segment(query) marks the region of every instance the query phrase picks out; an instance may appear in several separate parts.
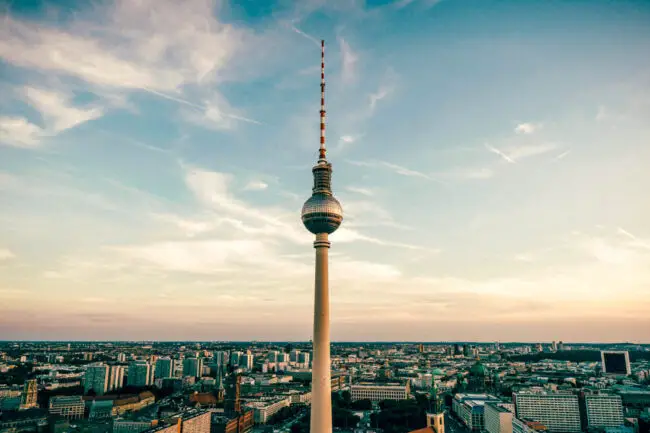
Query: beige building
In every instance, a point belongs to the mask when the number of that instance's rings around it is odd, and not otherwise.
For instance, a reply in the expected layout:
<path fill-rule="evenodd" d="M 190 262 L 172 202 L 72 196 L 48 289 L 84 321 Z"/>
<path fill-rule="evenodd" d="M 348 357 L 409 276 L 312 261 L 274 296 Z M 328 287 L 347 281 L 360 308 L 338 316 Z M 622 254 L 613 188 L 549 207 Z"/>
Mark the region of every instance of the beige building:
<path fill-rule="evenodd" d="M 254 401 L 246 403 L 246 406 L 253 410 L 254 414 L 254 420 L 256 424 L 264 424 L 275 414 L 283 408 L 290 406 L 292 400 L 288 397 L 286 398 L 264 401 Z"/>
<path fill-rule="evenodd" d="M 498 403 L 489 402 L 484 405 L 484 428 L 489 433 L 512 433 L 512 426 L 513 412 L 503 405 Z"/>
<path fill-rule="evenodd" d="M 523 419 L 531 421 L 536 421 L 542 424 L 552 433 L 581 433 L 581 421 L 578 396 L 571 394 L 520 392 L 514 394 L 514 398 L 517 417 Z"/>
<path fill-rule="evenodd" d="M 584 396 L 585 408 L 585 414 L 587 422 L 587 427 L 618 427 L 624 425 L 623 407 L 621 397 L 617 395 L 599 394 Z"/>
<path fill-rule="evenodd" d="M 84 417 L 85 405 L 82 396 L 56 396 L 50 398 L 49 407 L 49 413 L 52 415 L 58 415 L 70 419 L 80 419 Z"/>

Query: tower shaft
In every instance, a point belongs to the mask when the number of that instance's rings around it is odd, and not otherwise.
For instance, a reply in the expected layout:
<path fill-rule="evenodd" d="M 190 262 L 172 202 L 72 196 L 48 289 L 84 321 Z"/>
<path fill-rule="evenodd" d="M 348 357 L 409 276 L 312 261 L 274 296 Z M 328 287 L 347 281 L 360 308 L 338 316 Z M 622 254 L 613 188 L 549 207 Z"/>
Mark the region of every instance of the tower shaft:
<path fill-rule="evenodd" d="M 312 387 L 310 433 L 332 433 L 332 427 L 330 351 L 330 326 L 328 270 L 328 255 L 330 244 L 327 233 L 316 234 L 314 245 L 316 253 L 314 314 L 313 343 Z"/>

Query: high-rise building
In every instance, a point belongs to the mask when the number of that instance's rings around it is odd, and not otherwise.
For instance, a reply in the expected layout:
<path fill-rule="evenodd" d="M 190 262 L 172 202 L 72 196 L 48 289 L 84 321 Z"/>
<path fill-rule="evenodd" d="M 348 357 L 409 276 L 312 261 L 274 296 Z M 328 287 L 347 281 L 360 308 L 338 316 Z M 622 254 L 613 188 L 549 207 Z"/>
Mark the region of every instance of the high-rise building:
<path fill-rule="evenodd" d="M 325 133 L 325 90 L 324 41 L 321 41 L 321 99 L 320 120 L 321 128 L 319 158 L 316 165 L 312 169 L 314 180 L 312 195 L 303 205 L 301 216 L 304 225 L 316 238 L 314 244 L 316 252 L 313 345 L 314 357 L 312 369 L 312 394 L 310 428 L 310 433 L 332 433 L 330 337 L 328 251 L 330 247 L 329 235 L 339 227 L 343 219 L 342 206 L 333 196 L 331 185 L 332 165 L 326 160 Z"/>
<path fill-rule="evenodd" d="M 173 360 L 167 356 L 163 358 L 159 358 L 156 363 L 155 378 L 168 378 L 173 377 Z"/>
<path fill-rule="evenodd" d="M 185 358 L 183 361 L 183 376 L 198 377 L 202 376 L 203 358 Z"/>
<path fill-rule="evenodd" d="M 120 390 L 124 385 L 124 372 L 125 368 L 121 365 L 110 365 L 109 368 L 108 384 L 107 391 Z"/>
<path fill-rule="evenodd" d="M 150 364 L 146 361 L 138 360 L 140 361 L 134 361 L 129 364 L 127 380 L 127 384 L 131 386 L 142 387 L 146 386 L 151 385 L 150 378 L 151 380 L 151 368 Z"/>
<path fill-rule="evenodd" d="M 278 356 L 277 363 L 288 363 L 289 361 L 289 354 L 285 353 L 279 353 Z"/>
<path fill-rule="evenodd" d="M 37 381 L 34 379 L 25 381 L 22 394 L 20 409 L 28 409 L 38 407 L 37 396 L 38 398 L 38 392 Z"/>
<path fill-rule="evenodd" d="M 521 419 L 539 422 L 548 428 L 549 433 L 577 433 L 581 432 L 581 420 L 578 396 L 573 394 L 545 393 L 537 393 L 521 392 L 514 394 L 516 416 Z"/>
<path fill-rule="evenodd" d="M 267 360 L 274 363 L 278 361 L 278 356 L 279 352 L 276 350 L 272 350 L 271 352 L 270 350 L 267 356 Z"/>
<path fill-rule="evenodd" d="M 224 367 L 228 365 L 229 361 L 228 351 L 218 351 L 214 353 L 213 362 L 218 366 L 220 365 Z"/>
<path fill-rule="evenodd" d="M 84 393 L 88 395 L 91 391 L 95 394 L 100 396 L 105 394 L 108 388 L 109 374 L 109 369 L 108 365 L 101 363 L 91 365 L 87 365 L 84 377 Z"/>
<path fill-rule="evenodd" d="M 240 398 L 241 392 L 241 377 L 237 374 L 232 374 L 226 379 L 225 393 L 224 410 L 227 416 L 232 416 L 241 412 Z"/>
<path fill-rule="evenodd" d="M 307 352 L 301 352 L 298 357 L 298 363 L 301 364 L 308 366 L 310 361 L 310 354 Z"/>
<path fill-rule="evenodd" d="M 126 361 L 126 354 L 124 353 L 119 353 L 117 356 L 117 361 L 121 363 L 127 362 Z"/>
<path fill-rule="evenodd" d="M 618 375 L 624 375 L 628 376 L 631 374 L 631 370 L 629 356 L 629 351 L 601 351 L 602 372 L 605 374 Z"/>
<path fill-rule="evenodd" d="M 254 356 L 251 354 L 244 354 L 240 359 L 240 366 L 245 369 L 249 371 L 253 369 L 254 360 Z"/>
<path fill-rule="evenodd" d="M 240 351 L 235 351 L 230 353 L 230 366 L 234 368 L 238 367 L 240 364 L 240 357 L 244 354 Z"/>
<path fill-rule="evenodd" d="M 601 394 L 584 395 L 584 413 L 587 428 L 618 427 L 624 425 L 624 418 L 622 400 L 619 395 Z"/>
<path fill-rule="evenodd" d="M 301 352 L 300 350 L 295 349 L 290 352 L 290 362 L 294 362 L 295 363 L 299 362 L 299 356 Z"/>

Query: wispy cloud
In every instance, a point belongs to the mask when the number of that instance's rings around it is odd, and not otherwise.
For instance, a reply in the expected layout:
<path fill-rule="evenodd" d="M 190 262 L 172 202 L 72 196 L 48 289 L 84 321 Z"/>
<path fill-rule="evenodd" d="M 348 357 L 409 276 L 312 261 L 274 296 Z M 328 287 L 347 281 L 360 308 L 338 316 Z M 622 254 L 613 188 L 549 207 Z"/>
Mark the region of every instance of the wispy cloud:
<path fill-rule="evenodd" d="M 531 134 L 537 131 L 542 128 L 542 124 L 541 123 L 537 123 L 525 122 L 526 123 L 521 123 L 516 126 L 514 130 L 516 134 Z"/>
<path fill-rule="evenodd" d="M 372 111 L 376 108 L 377 103 L 389 95 L 392 90 L 391 86 L 381 85 L 376 92 L 369 94 L 369 106 Z"/>
<path fill-rule="evenodd" d="M 437 174 L 437 176 L 442 178 L 457 179 L 488 179 L 493 177 L 495 173 L 492 169 L 485 167 L 480 167 L 478 168 L 461 168 L 451 169 L 447 171 Z"/>
<path fill-rule="evenodd" d="M 341 76 L 343 83 L 350 83 L 356 80 L 356 75 L 357 69 L 358 56 L 351 48 L 347 41 L 343 38 L 339 36 L 339 43 L 342 60 L 341 58 L 342 65 Z"/>
<path fill-rule="evenodd" d="M 555 160 L 559 160 L 564 159 L 567 155 L 571 153 L 571 149 L 570 149 L 561 153 L 555 157 Z"/>
<path fill-rule="evenodd" d="M 366 188 L 351 186 L 347 186 L 344 188 L 348 191 L 363 195 L 370 197 L 374 196 L 374 192 L 370 189 Z"/>
<path fill-rule="evenodd" d="M 487 143 L 485 143 L 485 145 L 486 149 L 493 153 L 494 153 L 509 163 L 516 163 L 516 161 L 506 154 L 500 150 L 492 146 Z"/>
<path fill-rule="evenodd" d="M 637 246 L 650 250 L 650 244 L 634 235 L 628 231 L 618 226 L 617 231 L 618 233 L 625 236 L 634 241 L 634 245 Z"/>
<path fill-rule="evenodd" d="M 28 121 L 26 118 L 22 117 L 0 116 L 0 144 L 10 145 L 10 146 L 30 148 L 38 146 L 43 134 L 42 128 Z"/>
<path fill-rule="evenodd" d="M 408 177 L 413 177 L 425 179 L 437 182 L 442 184 L 446 183 L 439 179 L 426 173 L 384 161 L 373 160 L 369 161 L 364 161 L 346 160 L 347 163 L 358 166 L 387 169 L 397 174 Z"/>
<path fill-rule="evenodd" d="M 268 184 L 262 181 L 257 181 L 253 180 L 248 183 L 244 188 L 246 190 L 255 190 L 259 191 L 260 190 L 264 190 L 268 188 Z"/>
<path fill-rule="evenodd" d="M 541 155 L 552 151 L 558 148 L 558 145 L 554 143 L 546 143 L 532 144 L 512 146 L 501 150 L 492 146 L 485 142 L 486 149 L 502 158 L 504 160 L 509 163 L 516 163 L 520 160 L 534 156 Z"/>

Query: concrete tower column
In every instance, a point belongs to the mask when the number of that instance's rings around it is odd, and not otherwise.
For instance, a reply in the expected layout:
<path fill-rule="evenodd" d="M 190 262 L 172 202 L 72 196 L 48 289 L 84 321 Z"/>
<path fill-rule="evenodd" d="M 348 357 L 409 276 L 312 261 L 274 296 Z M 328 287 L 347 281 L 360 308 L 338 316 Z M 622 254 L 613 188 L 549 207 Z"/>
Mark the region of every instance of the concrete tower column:
<path fill-rule="evenodd" d="M 316 235 L 314 246 L 316 255 L 314 314 L 313 345 L 314 357 L 312 367 L 312 385 L 311 408 L 310 433 L 332 433 L 331 385 L 330 336 L 328 266 L 328 252 L 330 245 L 327 233 L 321 233 Z"/>

